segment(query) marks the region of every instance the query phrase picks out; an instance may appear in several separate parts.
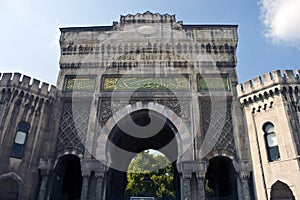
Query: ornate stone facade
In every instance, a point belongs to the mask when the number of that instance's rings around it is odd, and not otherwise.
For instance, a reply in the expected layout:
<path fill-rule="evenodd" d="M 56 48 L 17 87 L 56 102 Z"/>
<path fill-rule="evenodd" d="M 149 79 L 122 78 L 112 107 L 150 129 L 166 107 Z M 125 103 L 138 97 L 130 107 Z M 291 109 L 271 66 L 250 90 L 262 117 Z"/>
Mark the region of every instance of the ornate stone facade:
<path fill-rule="evenodd" d="M 147 13 L 123 16 L 111 26 L 61 28 L 60 47 L 61 47 L 60 70 L 56 87 L 49 85 L 19 74 L 1 74 L 0 79 L 0 142 L 0 199 L 64 199 L 117 200 L 126 199 L 125 189 L 127 184 L 126 171 L 131 160 L 136 154 L 146 149 L 157 149 L 171 160 L 174 171 L 176 196 L 177 200 L 212 199 L 254 199 L 250 150 L 256 170 L 256 152 L 249 144 L 247 133 L 248 127 L 251 144 L 255 144 L 253 140 L 251 123 L 246 123 L 244 116 L 251 121 L 249 113 L 266 112 L 278 104 L 272 100 L 275 96 L 283 102 L 291 102 L 284 104 L 287 112 L 286 116 L 291 118 L 290 126 L 297 130 L 298 122 L 298 86 L 286 78 L 280 78 L 286 87 L 276 87 L 276 79 L 269 78 L 270 86 L 262 85 L 253 87 L 246 84 L 243 91 L 237 84 L 236 65 L 237 25 L 186 25 L 176 20 L 175 15 Z M 288 153 L 297 156 L 292 148 L 288 147 Z M 260 178 L 257 178 L 256 187 L 257 195 Z M 261 177 L 258 169 L 253 176 Z M 205 192 L 205 187 L 210 187 L 211 193 Z M 295 146 L 299 153 L 299 141 Z M 291 72 L 285 72 L 287 76 L 291 76 Z"/>

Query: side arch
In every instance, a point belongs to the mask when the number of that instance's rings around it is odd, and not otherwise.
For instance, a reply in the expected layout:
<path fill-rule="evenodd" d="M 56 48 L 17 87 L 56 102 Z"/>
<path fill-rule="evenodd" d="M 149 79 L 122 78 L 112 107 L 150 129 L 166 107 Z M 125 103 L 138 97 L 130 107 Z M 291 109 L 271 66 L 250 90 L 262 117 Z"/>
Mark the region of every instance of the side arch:
<path fill-rule="evenodd" d="M 22 178 L 15 173 L 14 172 L 10 172 L 5 174 L 0 175 L 0 199 L 17 199 L 19 196 L 23 183 L 23 182 Z"/>
<path fill-rule="evenodd" d="M 10 172 L 5 174 L 0 175 L 0 181 L 5 180 L 3 179 L 11 178 L 17 182 L 20 188 L 23 184 L 23 182 L 22 178 L 15 173 L 14 172 Z"/>
<path fill-rule="evenodd" d="M 217 150 L 210 152 L 206 157 L 207 160 L 213 159 L 215 157 L 226 157 L 232 160 L 236 160 L 233 158 L 235 158 L 235 154 L 229 151 L 225 150 Z"/>
<path fill-rule="evenodd" d="M 56 158 L 55 162 L 54 163 L 53 167 L 54 169 L 57 164 L 60 158 L 66 155 L 72 155 L 76 156 L 81 159 L 83 156 L 81 152 L 77 149 L 73 148 L 72 149 L 68 148 L 69 149 L 64 149 L 58 152 Z"/>
<path fill-rule="evenodd" d="M 230 157 L 221 155 L 216 156 L 209 159 L 209 162 L 206 174 L 205 173 L 205 178 L 208 189 L 209 188 L 206 192 L 206 198 L 211 199 L 229 199 L 236 200 L 238 199 L 237 176 L 236 172 L 234 168 L 233 161 Z"/>
<path fill-rule="evenodd" d="M 80 198 L 82 185 L 82 175 L 80 159 L 76 154 L 68 153 L 59 156 L 55 162 L 51 171 L 49 175 L 48 190 L 48 199 L 52 200 L 68 198 L 69 199 L 76 199 Z"/>

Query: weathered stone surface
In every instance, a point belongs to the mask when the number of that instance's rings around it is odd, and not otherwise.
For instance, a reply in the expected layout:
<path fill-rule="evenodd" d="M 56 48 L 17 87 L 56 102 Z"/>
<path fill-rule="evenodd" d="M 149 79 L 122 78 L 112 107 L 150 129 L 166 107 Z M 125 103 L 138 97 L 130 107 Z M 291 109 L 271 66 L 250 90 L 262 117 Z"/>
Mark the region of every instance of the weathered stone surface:
<path fill-rule="evenodd" d="M 300 151 L 299 134 L 300 127 L 299 122 L 299 78 L 298 71 L 294 72 L 290 70 L 286 70 L 282 73 L 278 70 L 274 70 L 273 72 L 264 74 L 262 77 L 254 78 L 253 85 L 249 85 L 249 81 L 240 86 L 238 90 L 239 100 L 243 107 L 247 122 L 248 135 L 251 144 L 250 148 L 252 160 L 253 172 L 255 182 L 257 199 L 261 199 L 280 198 L 271 196 L 274 184 L 279 181 L 285 184 L 292 192 L 295 199 L 299 199 L 300 188 L 299 155 Z M 274 145 L 278 147 L 280 156 L 277 160 L 271 160 L 268 157 L 268 140 L 265 139 L 267 135 L 263 127 L 270 122 L 274 127 L 273 132 L 278 143 Z M 247 177 L 249 175 L 249 169 L 242 173 Z M 244 189 L 247 187 L 245 179 L 242 183 Z M 289 196 L 282 191 L 281 194 Z"/>
<path fill-rule="evenodd" d="M 287 143 L 281 155 L 289 161 L 282 161 L 280 167 L 299 167 L 296 157 L 299 153 L 298 115 L 299 107 L 298 91 L 299 77 L 294 77 L 292 71 L 284 71 L 284 77 L 277 71 L 263 76 L 264 82 L 259 78 L 237 87 L 236 60 L 237 39 L 237 25 L 187 25 L 182 22 L 177 22 L 174 15 L 147 12 L 140 14 L 121 16 L 120 21 L 110 26 L 61 28 L 60 46 L 61 54 L 59 63 L 60 71 L 56 87 L 17 73 L 3 73 L 0 77 L 0 182 L 10 178 L 17 182 L 19 199 L 60 199 L 72 193 L 78 199 L 123 199 L 127 181 L 125 172 L 111 168 L 118 158 L 125 169 L 133 157 L 142 150 L 152 148 L 161 150 L 173 163 L 176 179 L 176 199 L 205 199 L 205 181 L 209 181 L 213 184 L 219 184 L 220 180 L 215 178 L 211 172 L 226 168 L 229 175 L 234 177 L 226 179 L 226 184 L 232 187 L 231 191 L 223 192 L 215 185 L 215 198 L 249 199 L 251 195 L 247 182 L 251 171 L 249 147 L 256 170 L 261 173 L 256 147 L 260 147 L 263 155 L 265 150 L 261 146 L 264 142 L 262 138 L 257 140 L 254 130 L 261 126 L 263 121 L 269 119 L 278 124 L 277 132 L 290 131 L 287 137 L 281 136 L 277 141 Z M 152 138 L 140 138 L 124 136 L 130 134 L 120 128 L 123 124 L 129 124 L 130 119 L 146 128 L 145 121 L 166 120 L 158 134 Z M 30 126 L 21 158 L 12 158 L 11 153 L 15 144 L 19 121 L 29 122 Z M 273 180 L 270 175 L 272 170 L 281 170 L 276 163 L 262 164 L 269 167 L 264 172 L 268 191 Z M 298 194 L 300 184 L 287 178 L 289 172 L 284 172 L 283 180 Z M 77 189 L 70 192 L 64 182 L 73 181 Z M 261 174 L 255 174 L 259 188 L 263 188 Z M 118 147 L 119 153 L 112 151 L 114 145 Z M 124 149 L 133 150 L 129 156 Z M 249 131 L 250 147 L 247 136 L 247 127 Z M 247 121 L 243 120 L 245 112 Z M 241 101 L 244 110 L 239 106 Z M 149 120 L 150 115 L 155 118 Z"/>

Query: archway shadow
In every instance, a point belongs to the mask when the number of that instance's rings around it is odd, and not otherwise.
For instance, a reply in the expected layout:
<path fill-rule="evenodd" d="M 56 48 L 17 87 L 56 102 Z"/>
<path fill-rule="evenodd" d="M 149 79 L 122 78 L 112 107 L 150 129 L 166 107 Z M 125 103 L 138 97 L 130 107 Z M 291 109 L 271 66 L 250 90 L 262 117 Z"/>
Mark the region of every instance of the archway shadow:
<path fill-rule="evenodd" d="M 178 172 L 176 166 L 176 160 L 178 156 L 178 152 L 177 143 L 174 136 L 178 133 L 172 122 L 160 114 L 156 112 L 147 109 L 143 109 L 134 112 L 127 116 L 122 119 L 119 123 L 115 125 L 110 134 L 108 138 L 112 144 L 107 146 L 107 152 L 110 158 L 111 166 L 115 166 L 120 165 L 118 169 L 110 168 L 106 174 L 106 199 L 115 200 L 121 200 L 126 199 L 125 191 L 127 183 L 127 171 L 119 169 L 127 169 L 131 161 L 136 154 L 141 152 L 145 150 L 152 149 L 157 150 L 164 154 L 172 163 L 174 174 L 174 189 L 176 192 L 176 199 L 180 200 L 180 180 Z M 164 121 L 165 122 L 163 126 L 159 132 L 150 137 L 145 138 L 143 137 L 135 137 L 130 133 L 124 133 L 126 132 L 119 127 L 122 126 L 127 126 L 128 120 L 132 120 L 140 126 L 146 126 L 149 122 L 149 112 L 151 112 L 151 116 Z M 126 156 L 120 157 L 116 151 L 115 153 L 113 145 L 126 151 L 131 152 Z M 167 144 L 169 148 L 164 148 Z M 118 163 L 117 165 L 114 163 Z"/>
<path fill-rule="evenodd" d="M 53 200 L 63 199 L 66 200 L 75 200 L 80 199 L 81 194 L 82 180 L 82 175 L 81 171 L 80 158 L 74 155 L 70 154 L 62 156 L 58 159 L 55 169 L 51 172 L 50 177 L 50 182 L 51 188 L 48 188 L 50 193 L 50 199 Z"/>

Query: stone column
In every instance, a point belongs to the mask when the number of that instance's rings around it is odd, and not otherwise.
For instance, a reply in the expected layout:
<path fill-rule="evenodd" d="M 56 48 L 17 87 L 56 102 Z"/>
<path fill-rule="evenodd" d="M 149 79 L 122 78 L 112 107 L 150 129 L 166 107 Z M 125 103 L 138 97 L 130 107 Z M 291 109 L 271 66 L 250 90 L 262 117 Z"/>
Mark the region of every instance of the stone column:
<path fill-rule="evenodd" d="M 202 173 L 196 173 L 197 183 L 197 200 L 205 200 L 205 172 L 204 174 Z"/>
<path fill-rule="evenodd" d="M 81 199 L 82 200 L 87 200 L 88 198 L 88 193 L 89 183 L 90 175 L 90 171 L 82 171 L 83 180 L 82 184 Z"/>
<path fill-rule="evenodd" d="M 238 198 L 241 198 L 245 200 L 249 200 L 251 199 L 249 185 L 249 180 L 251 168 L 250 161 L 248 160 L 241 160 L 237 163 L 233 162 L 233 165 L 236 171 L 239 175 L 240 185 L 241 190 L 238 194 L 243 196 Z"/>
<path fill-rule="evenodd" d="M 191 173 L 183 173 L 182 176 L 183 180 L 183 184 L 181 185 L 183 185 L 182 192 L 183 200 L 191 200 L 191 185 L 190 187 L 191 181 L 190 183 L 192 175 Z"/>
<path fill-rule="evenodd" d="M 102 192 L 103 185 L 104 173 L 102 172 L 97 172 L 95 173 L 96 181 L 96 187 L 95 196 L 96 198 L 94 199 L 99 200 L 104 200 L 103 195 L 103 190 Z"/>
<path fill-rule="evenodd" d="M 45 159 L 41 158 L 39 162 L 39 166 L 41 177 L 41 182 L 38 196 L 38 200 L 44 200 L 46 197 L 47 184 L 48 180 L 48 175 L 51 167 L 52 161 L 51 159 Z"/>
<path fill-rule="evenodd" d="M 250 177 L 248 173 L 240 173 L 241 185 L 242 185 L 243 199 L 245 200 L 249 200 L 251 199 L 250 195 L 249 184 L 249 177 Z"/>
<path fill-rule="evenodd" d="M 182 177 L 181 188 L 182 186 L 181 193 L 182 199 L 187 200 L 191 200 L 193 194 L 193 198 L 202 199 L 204 199 L 205 195 L 204 183 L 205 179 L 205 174 L 207 169 L 207 165 L 206 161 L 191 161 L 189 162 L 182 162 L 177 165 L 178 170 L 182 173 Z M 197 185 L 196 186 L 191 188 L 191 182 L 192 174 L 196 174 L 197 181 Z M 194 189 L 193 193 L 192 193 L 191 189 L 193 188 Z"/>
<path fill-rule="evenodd" d="M 39 193 L 38 198 L 38 200 L 44 200 L 45 198 L 46 191 L 47 187 L 48 177 L 48 170 L 41 170 L 41 177 L 42 175 L 41 181 Z"/>

